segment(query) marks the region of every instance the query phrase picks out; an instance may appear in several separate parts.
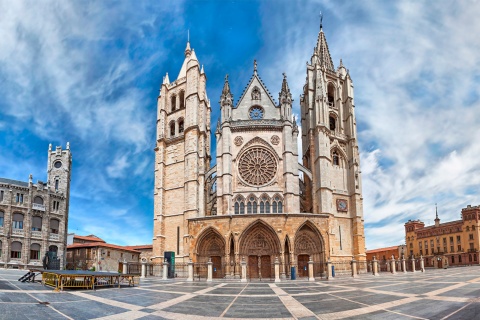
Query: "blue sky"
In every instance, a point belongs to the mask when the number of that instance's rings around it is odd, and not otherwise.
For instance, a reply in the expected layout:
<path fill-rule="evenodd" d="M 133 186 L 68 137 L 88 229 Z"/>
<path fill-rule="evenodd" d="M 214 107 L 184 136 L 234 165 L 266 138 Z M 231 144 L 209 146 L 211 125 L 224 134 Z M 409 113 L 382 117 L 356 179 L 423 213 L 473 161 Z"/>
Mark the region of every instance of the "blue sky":
<path fill-rule="evenodd" d="M 305 64 L 312 54 L 319 29 L 319 11 L 324 13 L 324 29 L 335 66 L 341 58 L 353 78 L 363 181 L 364 213 L 368 248 L 398 244 L 404 241 L 403 225 L 408 219 L 419 218 L 427 223 L 433 223 L 436 202 L 442 221 L 458 219 L 463 206 L 480 204 L 480 125 L 480 37 L 480 6 L 478 1 L 211 1 L 0 1 L 0 28 L 2 35 L 0 59 L 0 176 L 26 181 L 31 172 L 36 180 L 45 180 L 48 143 L 65 146 L 69 140 L 73 157 L 69 231 L 79 234 L 95 234 L 110 242 L 123 245 L 151 243 L 153 219 L 153 165 L 156 110 L 156 100 L 163 77 L 167 71 L 172 82 L 180 70 L 189 29 L 191 43 L 207 75 L 207 88 L 212 108 L 212 125 L 215 126 L 219 111 L 218 102 L 225 74 L 229 74 L 234 98 L 238 99 L 252 72 L 253 60 L 257 59 L 259 73 L 272 94 L 278 100 L 283 71 L 287 74 L 296 112 L 305 77 Z"/>

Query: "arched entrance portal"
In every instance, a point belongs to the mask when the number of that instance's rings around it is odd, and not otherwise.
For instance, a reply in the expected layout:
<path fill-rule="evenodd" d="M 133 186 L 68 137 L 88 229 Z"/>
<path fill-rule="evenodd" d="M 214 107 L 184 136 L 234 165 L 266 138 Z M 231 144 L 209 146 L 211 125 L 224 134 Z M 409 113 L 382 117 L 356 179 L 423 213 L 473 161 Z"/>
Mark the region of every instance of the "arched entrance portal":
<path fill-rule="evenodd" d="M 211 258 L 212 264 L 213 278 L 224 278 L 224 269 L 225 261 L 223 261 L 225 256 L 225 241 L 221 235 L 214 228 L 209 228 L 203 232 L 203 233 L 199 238 L 197 245 L 197 262 L 201 264 L 206 264 Z"/>
<path fill-rule="evenodd" d="M 324 250 L 323 239 L 318 231 L 310 222 L 306 222 L 297 232 L 294 243 L 294 251 L 297 258 L 298 277 L 308 277 L 308 263 L 311 257 L 314 263 L 314 276 L 322 276 L 324 272 L 324 258 L 325 254 Z"/>
<path fill-rule="evenodd" d="M 240 254 L 247 259 L 247 276 L 250 278 L 269 278 L 274 277 L 274 264 L 275 258 L 279 256 L 280 252 L 280 241 L 272 228 L 261 220 L 257 220 L 245 230 L 240 239 Z"/>

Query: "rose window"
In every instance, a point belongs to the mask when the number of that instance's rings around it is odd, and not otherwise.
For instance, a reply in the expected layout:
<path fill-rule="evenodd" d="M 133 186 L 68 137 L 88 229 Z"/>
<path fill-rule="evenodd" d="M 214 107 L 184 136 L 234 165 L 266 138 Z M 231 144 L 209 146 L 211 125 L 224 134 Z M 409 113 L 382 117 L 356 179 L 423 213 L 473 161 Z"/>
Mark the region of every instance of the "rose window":
<path fill-rule="evenodd" d="M 266 184 L 269 182 L 275 177 L 277 169 L 277 163 L 274 154 L 266 148 L 258 147 L 253 147 L 244 153 L 239 160 L 239 173 L 241 178 L 247 183 L 254 186 L 261 186 Z"/>

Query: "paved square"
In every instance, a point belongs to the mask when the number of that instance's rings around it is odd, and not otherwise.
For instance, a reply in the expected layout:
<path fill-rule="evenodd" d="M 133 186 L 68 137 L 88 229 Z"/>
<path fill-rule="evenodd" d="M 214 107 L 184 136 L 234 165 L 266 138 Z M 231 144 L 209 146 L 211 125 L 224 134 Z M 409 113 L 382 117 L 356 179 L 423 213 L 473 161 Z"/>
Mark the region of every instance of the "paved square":
<path fill-rule="evenodd" d="M 349 277 L 337 278 L 330 281 L 319 279 L 315 282 L 297 281 L 241 283 L 237 281 L 187 282 L 183 279 L 164 281 L 153 277 L 142 279 L 140 287 L 130 288 L 104 288 L 96 291 L 86 290 L 76 290 L 57 292 L 40 284 L 22 283 L 16 281 L 25 271 L 0 269 L 0 319 L 24 319 L 28 320 L 55 319 L 141 319 L 148 320 L 171 319 L 300 319 L 474 319 L 480 319 L 480 267 L 471 267 L 444 269 L 429 269 L 424 273 L 381 273 L 379 277 L 366 275 L 353 279 Z"/>

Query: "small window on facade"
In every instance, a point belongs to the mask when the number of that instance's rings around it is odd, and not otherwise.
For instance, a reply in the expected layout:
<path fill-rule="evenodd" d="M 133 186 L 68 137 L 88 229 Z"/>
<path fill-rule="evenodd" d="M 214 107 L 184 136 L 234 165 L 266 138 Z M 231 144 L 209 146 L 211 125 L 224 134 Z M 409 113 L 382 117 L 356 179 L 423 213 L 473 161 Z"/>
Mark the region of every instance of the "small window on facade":
<path fill-rule="evenodd" d="M 335 88 L 333 84 L 331 83 L 329 83 L 327 89 L 328 87 L 328 94 L 327 92 L 328 102 L 329 106 L 333 107 L 334 105 Z"/>
<path fill-rule="evenodd" d="M 110 251 L 107 251 L 107 257 L 110 257 Z"/>
<path fill-rule="evenodd" d="M 2 249 L 3 245 L 1 239 L 0 241 L 0 257 L 2 257 Z"/>
<path fill-rule="evenodd" d="M 175 136 L 175 122 L 172 121 L 170 124 L 170 136 L 173 137 Z"/>
<path fill-rule="evenodd" d="M 38 196 L 35 196 L 34 201 L 35 204 L 38 204 L 43 205 L 44 202 L 42 197 Z"/>
<path fill-rule="evenodd" d="M 467 232 L 471 231 L 470 230 L 469 226 L 467 226 L 466 229 Z"/>
<path fill-rule="evenodd" d="M 4 191 L 2 190 L 0 190 L 0 202 L 2 202 L 4 198 Z"/>
<path fill-rule="evenodd" d="M 42 229 L 42 217 L 37 216 L 33 216 L 35 217 L 32 217 L 32 231 L 41 231 Z"/>
<path fill-rule="evenodd" d="M 458 257 L 459 264 L 460 263 L 462 262 L 462 258 L 460 254 Z"/>
<path fill-rule="evenodd" d="M 30 246 L 30 259 L 33 260 L 40 260 L 40 245 L 37 243 L 32 243 Z"/>
<path fill-rule="evenodd" d="M 244 214 L 245 212 L 245 206 L 243 202 L 241 202 L 240 205 L 240 214 Z"/>
<path fill-rule="evenodd" d="M 252 212 L 252 203 L 249 201 L 247 204 L 247 214 L 251 214 Z"/>
<path fill-rule="evenodd" d="M 0 227 L 3 227 L 4 225 L 4 212 L 2 211 L 0 211 Z"/>
<path fill-rule="evenodd" d="M 181 119 L 179 121 L 179 133 L 183 133 L 184 131 L 184 121 L 185 120 Z"/>
<path fill-rule="evenodd" d="M 16 196 L 16 202 L 19 203 L 23 203 L 24 199 L 24 195 L 21 193 L 17 193 Z"/>
<path fill-rule="evenodd" d="M 470 234 L 469 237 L 470 240 L 474 240 L 474 235 L 472 234 Z"/>
<path fill-rule="evenodd" d="M 133 260 L 135 256 L 132 254 L 132 260 Z"/>
<path fill-rule="evenodd" d="M 184 95 L 184 91 L 181 91 L 179 95 L 179 101 L 180 109 L 183 109 L 185 107 L 185 103 L 184 99 L 185 99 Z"/>
<path fill-rule="evenodd" d="M 176 97 L 174 94 L 171 98 L 171 111 L 175 111 L 176 109 Z"/>
<path fill-rule="evenodd" d="M 333 165 L 338 166 L 339 166 L 339 157 L 337 152 L 335 151 L 334 150 L 333 157 Z"/>
<path fill-rule="evenodd" d="M 57 179 L 55 179 L 55 191 L 58 191 L 59 187 L 59 180 Z"/>
<path fill-rule="evenodd" d="M 50 232 L 54 234 L 58 234 L 59 232 L 59 220 L 55 219 L 51 219 L 50 222 Z"/>
<path fill-rule="evenodd" d="M 23 221 L 24 217 L 23 214 L 18 213 L 14 213 L 13 215 L 12 228 L 15 229 L 23 229 Z"/>
<path fill-rule="evenodd" d="M 239 214 L 239 204 L 237 201 L 234 206 L 234 212 L 235 214 Z"/>
<path fill-rule="evenodd" d="M 123 253 L 122 254 L 121 252 L 120 257 L 123 258 Z"/>
<path fill-rule="evenodd" d="M 16 241 L 13 241 L 11 245 L 11 258 L 18 259 L 22 258 L 21 257 L 22 245 L 20 242 Z"/>
<path fill-rule="evenodd" d="M 336 127 L 336 121 L 334 117 L 332 116 L 330 116 L 329 119 L 329 124 L 330 130 L 335 131 Z"/>

